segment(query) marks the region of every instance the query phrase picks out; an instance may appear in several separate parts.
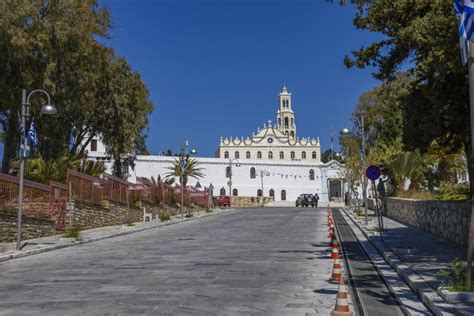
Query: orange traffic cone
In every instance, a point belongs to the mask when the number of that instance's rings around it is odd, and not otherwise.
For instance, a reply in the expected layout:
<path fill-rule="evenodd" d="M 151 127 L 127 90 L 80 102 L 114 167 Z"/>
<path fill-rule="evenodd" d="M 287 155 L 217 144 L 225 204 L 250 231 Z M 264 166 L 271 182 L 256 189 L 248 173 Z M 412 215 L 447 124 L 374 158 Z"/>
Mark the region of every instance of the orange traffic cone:
<path fill-rule="evenodd" d="M 342 275 L 341 270 L 341 265 L 339 259 L 334 259 L 333 269 L 331 279 L 332 280 L 340 281 L 341 275 Z"/>
<path fill-rule="evenodd" d="M 346 287 L 345 283 L 345 279 L 343 275 L 341 275 L 339 280 L 339 284 L 336 302 L 335 309 L 331 312 L 331 316 L 352 316 L 353 312 L 350 311 L 348 303 L 348 296 Z"/>
<path fill-rule="evenodd" d="M 330 248 L 332 249 L 330 257 L 332 259 L 341 259 L 341 256 L 340 256 L 338 248 Z"/>
<path fill-rule="evenodd" d="M 331 234 L 335 232 L 334 228 L 334 224 L 333 226 L 332 222 L 328 230 L 328 237 L 331 237 Z"/>
<path fill-rule="evenodd" d="M 337 239 L 335 233 L 332 233 L 331 236 L 331 248 L 339 248 L 339 243 L 338 245 Z"/>

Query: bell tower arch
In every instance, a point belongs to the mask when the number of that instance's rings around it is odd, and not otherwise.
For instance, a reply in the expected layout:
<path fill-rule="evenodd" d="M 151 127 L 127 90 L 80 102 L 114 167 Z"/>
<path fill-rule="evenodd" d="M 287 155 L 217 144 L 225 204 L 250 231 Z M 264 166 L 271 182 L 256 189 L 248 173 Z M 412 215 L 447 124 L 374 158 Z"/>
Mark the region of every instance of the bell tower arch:
<path fill-rule="evenodd" d="M 285 84 L 279 94 L 279 110 L 277 111 L 277 115 L 278 129 L 293 139 L 296 137 L 296 131 L 295 116 L 292 108 L 291 93 L 287 89 Z"/>

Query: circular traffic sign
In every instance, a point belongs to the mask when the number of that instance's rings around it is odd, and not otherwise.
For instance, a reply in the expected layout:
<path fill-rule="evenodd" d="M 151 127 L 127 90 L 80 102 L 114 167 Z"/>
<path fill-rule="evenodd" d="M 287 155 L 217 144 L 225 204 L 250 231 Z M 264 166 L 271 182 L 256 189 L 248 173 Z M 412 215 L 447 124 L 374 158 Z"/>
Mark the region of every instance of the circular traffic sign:
<path fill-rule="evenodd" d="M 381 172 L 380 170 L 377 166 L 371 165 L 366 170 L 366 175 L 369 179 L 374 181 L 381 177 Z"/>
<path fill-rule="evenodd" d="M 228 181 L 227 184 L 229 187 L 232 185 L 232 181 Z"/>

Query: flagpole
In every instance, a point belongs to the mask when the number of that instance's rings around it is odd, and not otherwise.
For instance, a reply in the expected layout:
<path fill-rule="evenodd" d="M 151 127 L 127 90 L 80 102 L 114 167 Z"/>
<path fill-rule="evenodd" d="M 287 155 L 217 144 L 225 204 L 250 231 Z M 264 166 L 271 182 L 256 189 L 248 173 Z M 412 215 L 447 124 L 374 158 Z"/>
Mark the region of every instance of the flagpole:
<path fill-rule="evenodd" d="M 334 145 L 333 147 L 334 139 L 333 130 L 331 126 L 330 134 L 331 148 L 331 162 L 334 158 Z"/>
<path fill-rule="evenodd" d="M 468 43 L 468 52 L 469 86 L 470 115 L 471 133 L 471 156 L 469 160 L 470 168 L 474 162 L 474 134 L 473 136 L 474 128 L 474 53 L 471 41 L 467 41 Z M 470 290 L 471 286 L 472 266 L 473 253 L 474 213 L 474 202 L 473 193 L 474 183 L 472 183 L 472 179 L 470 179 L 471 193 L 471 216 L 469 232 L 468 243 L 467 259 L 466 276 L 466 290 Z"/>

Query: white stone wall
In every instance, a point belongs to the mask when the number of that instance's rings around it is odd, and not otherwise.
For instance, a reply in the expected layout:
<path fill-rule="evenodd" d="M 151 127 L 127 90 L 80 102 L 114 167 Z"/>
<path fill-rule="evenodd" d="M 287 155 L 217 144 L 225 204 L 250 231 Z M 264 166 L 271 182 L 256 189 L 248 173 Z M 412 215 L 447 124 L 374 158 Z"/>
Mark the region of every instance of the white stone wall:
<path fill-rule="evenodd" d="M 340 178 L 340 171 L 341 165 L 334 161 L 327 164 L 318 163 L 314 164 L 303 162 L 244 160 L 240 160 L 240 167 L 232 166 L 232 189 L 238 189 L 238 196 L 257 196 L 257 191 L 262 188 L 261 179 L 258 171 L 262 169 L 268 171 L 269 175 L 264 177 L 264 196 L 268 197 L 271 189 L 275 191 L 275 200 L 280 202 L 282 189 L 286 191 L 286 201 L 295 201 L 298 195 L 304 193 L 318 193 L 322 202 L 326 202 L 328 198 L 328 178 Z M 229 196 L 228 178 L 226 178 L 226 168 L 229 164 L 229 159 L 211 158 L 195 158 L 200 162 L 200 166 L 203 170 L 205 177 L 199 180 L 202 187 L 208 187 L 212 183 L 214 190 L 214 195 L 218 195 L 222 186 Z M 135 162 L 135 169 L 130 171 L 129 181 L 135 182 L 137 177 L 157 178 L 159 174 L 163 180 L 174 157 L 158 156 L 138 156 Z M 257 175 L 253 180 L 249 175 L 252 167 L 256 169 Z M 310 180 L 309 173 L 311 169 L 314 170 L 314 180 Z M 194 186 L 198 180 L 190 179 L 188 184 Z"/>

